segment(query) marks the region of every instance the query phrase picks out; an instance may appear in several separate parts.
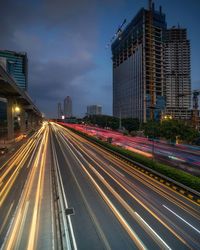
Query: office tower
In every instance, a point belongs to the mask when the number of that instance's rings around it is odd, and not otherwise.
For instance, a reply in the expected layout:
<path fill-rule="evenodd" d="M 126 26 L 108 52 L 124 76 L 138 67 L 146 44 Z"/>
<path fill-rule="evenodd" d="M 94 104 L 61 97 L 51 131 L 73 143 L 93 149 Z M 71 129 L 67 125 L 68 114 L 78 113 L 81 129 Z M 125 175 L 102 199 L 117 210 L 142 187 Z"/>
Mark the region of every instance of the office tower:
<path fill-rule="evenodd" d="M 91 105 L 87 106 L 87 115 L 102 115 L 102 106 L 98 105 Z"/>
<path fill-rule="evenodd" d="M 142 8 L 115 40 L 112 45 L 113 75 L 113 115 L 117 117 L 127 118 L 128 117 L 138 118 L 142 123 L 149 119 L 160 119 L 161 111 L 165 106 L 163 86 L 163 44 L 164 32 L 166 28 L 165 16 L 162 12 L 161 6 L 159 11 L 155 10 L 154 4 L 149 1 L 149 8 L 147 9 Z"/>
<path fill-rule="evenodd" d="M 164 55 L 165 77 L 164 76 L 165 81 L 165 85 L 166 105 L 165 115 L 169 115 L 176 119 L 190 119 L 191 115 L 191 94 L 190 96 L 191 90 L 190 61 L 190 42 L 187 37 L 187 30 L 179 27 L 174 27 L 166 30 L 165 41 Z"/>
<path fill-rule="evenodd" d="M 26 53 L 11 51 L 4 50 L 0 50 L 0 63 L 3 67 L 14 79 L 17 85 L 22 89 L 27 91 L 28 87 L 28 62 L 27 55 Z"/>
<path fill-rule="evenodd" d="M 68 118 L 72 117 L 72 100 L 70 96 L 67 96 L 64 100 L 64 115 L 67 119 Z"/>
<path fill-rule="evenodd" d="M 62 109 L 61 103 L 58 103 L 57 109 L 58 107 L 57 113 L 58 111 L 57 116 L 58 114 L 58 119 L 61 119 L 63 114 Z"/>

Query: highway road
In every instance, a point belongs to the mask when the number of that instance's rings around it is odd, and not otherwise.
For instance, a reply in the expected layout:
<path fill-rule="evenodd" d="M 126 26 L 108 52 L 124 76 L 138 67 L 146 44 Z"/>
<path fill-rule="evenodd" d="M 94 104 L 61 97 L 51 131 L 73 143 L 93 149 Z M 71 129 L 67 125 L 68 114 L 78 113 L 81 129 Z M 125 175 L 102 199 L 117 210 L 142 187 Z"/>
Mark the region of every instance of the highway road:
<path fill-rule="evenodd" d="M 138 248 L 145 249 L 200 249 L 200 207 L 175 191 L 170 189 L 157 181 L 134 169 L 109 153 L 65 128 L 61 126 L 52 123 L 52 140 L 55 145 L 57 155 L 65 192 L 69 206 L 74 209 L 74 215 L 70 215 L 73 227 L 74 235 L 78 249 L 134 249 Z"/>
<path fill-rule="evenodd" d="M 200 206 L 173 190 L 122 161 L 101 148 L 56 123 L 42 125 L 40 130 L 29 139 L 4 165 L 0 166 L 0 249 L 75 249 L 156 249 L 200 249 Z M 60 178 L 59 184 L 55 182 L 55 175 Z M 61 190 L 54 197 L 55 190 Z M 63 204 L 64 213 L 60 210 Z M 62 205 L 55 206 L 55 202 Z M 64 238 L 67 244 L 62 243 Z"/>
<path fill-rule="evenodd" d="M 53 249 L 54 243 L 54 218 L 51 185 L 51 171 L 50 166 L 51 162 L 47 158 L 51 152 L 48 141 L 49 135 L 49 129 L 47 125 L 43 125 L 41 129 L 30 138 L 28 140 L 5 164 L 0 167 L 0 249 Z"/>

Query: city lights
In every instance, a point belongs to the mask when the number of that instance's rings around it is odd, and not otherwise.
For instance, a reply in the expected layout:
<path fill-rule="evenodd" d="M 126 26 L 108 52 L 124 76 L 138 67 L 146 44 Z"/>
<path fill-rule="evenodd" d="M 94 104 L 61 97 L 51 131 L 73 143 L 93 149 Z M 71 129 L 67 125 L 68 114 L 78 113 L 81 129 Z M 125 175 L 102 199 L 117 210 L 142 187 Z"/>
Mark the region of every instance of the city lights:
<path fill-rule="evenodd" d="M 69 1 L 28 1 L 9 0 L 1 2 L 0 77 L 0 250 L 11 250 L 18 249 L 37 250 L 66 249 L 70 250 L 89 249 L 127 250 L 132 249 L 147 250 L 200 249 L 200 92 L 198 63 L 199 59 L 199 46 L 200 0 L 180 1 L 147 0 L 144 7 L 141 1 Z"/>
<path fill-rule="evenodd" d="M 16 113 L 19 113 L 20 111 L 20 107 L 16 105 L 14 109 Z"/>

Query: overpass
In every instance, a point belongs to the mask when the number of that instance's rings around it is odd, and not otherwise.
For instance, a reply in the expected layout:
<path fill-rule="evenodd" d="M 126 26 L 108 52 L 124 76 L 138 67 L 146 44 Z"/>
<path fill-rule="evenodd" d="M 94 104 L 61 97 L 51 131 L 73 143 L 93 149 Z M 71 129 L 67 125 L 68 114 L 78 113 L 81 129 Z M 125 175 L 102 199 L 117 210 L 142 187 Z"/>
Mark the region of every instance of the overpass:
<path fill-rule="evenodd" d="M 14 139 L 14 116 L 15 110 L 16 108 L 20 108 L 20 129 L 23 133 L 26 129 L 26 125 L 29 128 L 37 126 L 42 119 L 42 114 L 33 102 L 28 94 L 20 88 L 17 85 L 15 81 L 4 69 L 0 64 L 0 97 L 7 99 L 7 130 L 8 140 L 10 140 Z M 26 122 L 26 112 L 27 114 L 27 125 Z"/>

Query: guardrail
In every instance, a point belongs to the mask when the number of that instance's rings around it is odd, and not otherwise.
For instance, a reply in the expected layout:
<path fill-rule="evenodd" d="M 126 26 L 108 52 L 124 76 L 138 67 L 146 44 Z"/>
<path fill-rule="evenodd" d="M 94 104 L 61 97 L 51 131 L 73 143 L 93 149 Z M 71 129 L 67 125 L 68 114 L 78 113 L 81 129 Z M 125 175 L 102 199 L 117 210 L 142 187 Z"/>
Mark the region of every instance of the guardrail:
<path fill-rule="evenodd" d="M 51 136 L 51 143 L 53 158 L 53 163 L 54 173 L 55 183 L 56 199 L 58 203 L 58 217 L 60 226 L 59 230 L 60 230 L 59 237 L 62 242 L 61 245 L 62 245 L 62 249 L 72 250 L 76 250 L 77 248 L 74 238 L 72 226 L 70 216 L 70 209 L 68 206 L 64 190 L 63 184 L 59 167 L 58 162 L 57 156 L 54 143 L 52 137 L 52 133 Z"/>

